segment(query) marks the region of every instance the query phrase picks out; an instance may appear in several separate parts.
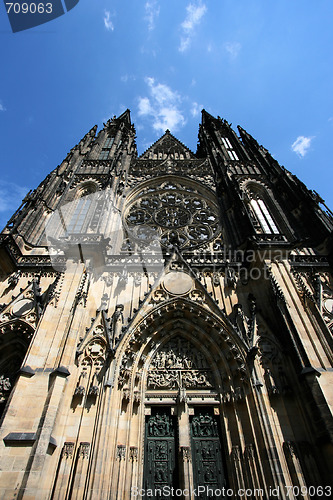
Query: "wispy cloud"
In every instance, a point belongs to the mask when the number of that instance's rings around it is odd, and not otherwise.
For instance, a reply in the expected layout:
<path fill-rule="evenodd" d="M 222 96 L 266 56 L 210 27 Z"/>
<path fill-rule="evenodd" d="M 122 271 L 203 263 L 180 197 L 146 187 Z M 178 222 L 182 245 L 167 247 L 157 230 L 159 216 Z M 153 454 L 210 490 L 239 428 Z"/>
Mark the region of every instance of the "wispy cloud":
<path fill-rule="evenodd" d="M 148 0 L 145 5 L 145 20 L 147 21 L 148 25 L 148 30 L 151 31 L 155 28 L 155 21 L 159 15 L 160 11 L 160 7 L 157 0 Z"/>
<path fill-rule="evenodd" d="M 165 132 L 166 128 L 175 131 L 184 126 L 186 122 L 181 110 L 180 107 L 182 101 L 181 97 L 177 91 L 173 91 L 168 85 L 156 82 L 154 78 L 148 77 L 145 80 L 148 86 L 149 97 L 139 97 L 138 104 L 138 116 L 153 117 L 153 130 Z"/>
<path fill-rule="evenodd" d="M 108 31 L 112 31 L 114 30 L 114 26 L 110 18 L 111 18 L 111 14 L 110 11 L 105 10 L 104 13 L 104 23 L 105 27 Z"/>
<path fill-rule="evenodd" d="M 191 113 L 193 117 L 195 117 L 199 115 L 204 106 L 200 104 L 200 106 L 197 102 L 193 102 L 192 104 Z"/>
<path fill-rule="evenodd" d="M 6 109 L 0 100 L 0 112 L 2 112 L 6 111 Z"/>
<path fill-rule="evenodd" d="M 185 19 L 181 25 L 182 30 L 182 34 L 179 49 L 180 52 L 184 52 L 189 48 L 195 29 L 201 21 L 207 9 L 206 5 L 200 2 L 198 3 L 190 3 L 186 8 L 187 13 Z"/>
<path fill-rule="evenodd" d="M 127 74 L 125 74 L 120 77 L 121 82 L 126 83 L 130 81 L 135 81 L 136 79 L 135 75 Z"/>
<path fill-rule="evenodd" d="M 298 156 L 303 157 L 306 155 L 311 145 L 312 137 L 299 136 L 296 140 L 292 145 L 291 148 Z"/>
<path fill-rule="evenodd" d="M 224 48 L 230 57 L 230 58 L 235 59 L 238 55 L 241 49 L 241 44 L 238 42 L 228 42 L 224 43 Z"/>

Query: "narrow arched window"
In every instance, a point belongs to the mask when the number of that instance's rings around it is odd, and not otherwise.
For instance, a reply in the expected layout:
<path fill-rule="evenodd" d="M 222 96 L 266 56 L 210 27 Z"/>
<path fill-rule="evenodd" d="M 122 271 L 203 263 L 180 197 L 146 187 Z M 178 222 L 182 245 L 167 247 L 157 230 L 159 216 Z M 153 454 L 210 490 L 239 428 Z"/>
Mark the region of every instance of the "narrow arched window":
<path fill-rule="evenodd" d="M 256 227 L 258 231 L 268 234 L 279 234 L 280 232 L 271 215 L 264 201 L 257 195 L 253 195 L 250 201 L 250 205 L 253 213 L 255 217 Z"/>
<path fill-rule="evenodd" d="M 229 139 L 225 137 L 222 137 L 222 142 L 225 148 L 226 149 L 230 159 L 233 160 L 239 160 L 239 158 L 234 149 Z"/>
<path fill-rule="evenodd" d="M 103 147 L 100 153 L 99 158 L 100 160 L 104 160 L 108 159 L 112 146 L 114 141 L 114 137 L 107 137 L 103 145 Z"/>
<path fill-rule="evenodd" d="M 79 233 L 83 232 L 84 227 L 91 204 L 91 200 L 89 196 L 81 197 L 77 202 L 74 212 L 69 223 L 67 227 L 67 234 Z"/>

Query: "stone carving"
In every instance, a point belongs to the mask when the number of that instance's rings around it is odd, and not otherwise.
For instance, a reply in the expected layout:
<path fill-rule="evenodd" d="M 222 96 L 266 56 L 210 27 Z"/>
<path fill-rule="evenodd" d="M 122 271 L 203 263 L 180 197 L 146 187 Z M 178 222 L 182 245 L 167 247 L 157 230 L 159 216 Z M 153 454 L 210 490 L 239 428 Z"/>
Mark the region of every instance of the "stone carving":
<path fill-rule="evenodd" d="M 81 442 L 80 445 L 79 452 L 79 456 L 84 459 L 87 459 L 89 456 L 90 447 L 90 443 L 86 442 Z"/>
<path fill-rule="evenodd" d="M 11 389 L 11 384 L 9 378 L 6 378 L 2 375 L 1 374 L 0 381 L 0 404 L 6 402 L 7 399 L 10 391 Z"/>
<path fill-rule="evenodd" d="M 237 445 L 236 445 L 232 447 L 231 455 L 235 462 L 240 460 L 240 447 Z"/>
<path fill-rule="evenodd" d="M 139 177 L 147 180 L 151 178 L 169 174 L 182 176 L 189 178 L 213 188 L 214 186 L 214 180 L 209 166 L 206 160 L 183 159 L 183 162 L 173 162 L 171 164 L 162 159 L 159 161 L 154 158 L 154 162 L 140 159 L 137 165 L 134 164 L 131 169 L 129 177 L 129 185 L 131 186 L 137 183 Z"/>
<path fill-rule="evenodd" d="M 63 447 L 62 454 L 66 459 L 73 458 L 74 447 L 74 443 L 72 442 L 65 442 Z"/>
<path fill-rule="evenodd" d="M 247 460 L 252 459 L 254 459 L 254 449 L 253 444 L 247 444 L 245 447 L 244 452 L 244 456 Z"/>
<path fill-rule="evenodd" d="M 21 276 L 21 272 L 22 271 L 18 270 L 10 276 L 9 275 L 8 281 L 8 285 L 12 288 L 14 288 L 17 284 L 18 283 Z"/>
<path fill-rule="evenodd" d="M 236 286 L 237 280 L 235 270 L 229 266 L 227 261 L 225 269 L 224 282 L 226 288 L 230 288 L 234 289 Z"/>
<path fill-rule="evenodd" d="M 129 457 L 130 461 L 135 462 L 137 462 L 138 458 L 138 448 L 136 447 L 131 446 L 130 449 L 130 453 Z"/>
<path fill-rule="evenodd" d="M 126 451 L 126 446 L 124 445 L 117 445 L 117 450 L 116 459 L 120 461 L 125 459 Z"/>
<path fill-rule="evenodd" d="M 166 247 L 175 246 L 185 248 L 190 248 L 201 245 L 215 238 L 219 232 L 219 225 L 216 207 L 209 201 L 188 189 L 184 189 L 184 187 L 173 183 L 164 183 L 164 185 L 156 187 L 153 193 L 147 193 L 139 199 L 133 202 L 129 208 L 125 217 L 130 230 L 137 238 L 141 237 L 142 226 L 149 226 L 159 233 L 161 244 Z"/>
<path fill-rule="evenodd" d="M 192 460 L 190 447 L 186 446 L 182 446 L 180 447 L 180 451 L 181 457 L 183 462 L 191 462 L 191 460 Z"/>
<path fill-rule="evenodd" d="M 172 339 L 157 352 L 150 365 L 150 369 L 148 375 L 148 388 L 153 389 L 180 389 L 213 388 L 211 373 L 206 360 L 202 352 L 198 350 L 188 341 L 184 339 L 179 338 L 177 339 Z"/>

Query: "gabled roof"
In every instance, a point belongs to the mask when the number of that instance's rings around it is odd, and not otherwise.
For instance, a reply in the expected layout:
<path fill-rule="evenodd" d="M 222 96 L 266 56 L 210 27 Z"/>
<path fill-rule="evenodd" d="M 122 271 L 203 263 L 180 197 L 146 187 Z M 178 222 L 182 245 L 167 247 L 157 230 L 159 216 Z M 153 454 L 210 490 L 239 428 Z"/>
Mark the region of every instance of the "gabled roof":
<path fill-rule="evenodd" d="M 161 158 L 164 159 L 173 155 L 173 159 L 176 152 L 178 155 L 178 159 L 180 159 L 182 154 L 184 159 L 187 158 L 195 158 L 194 153 L 176 138 L 171 134 L 169 130 L 166 130 L 165 134 L 159 139 L 139 157 L 142 159 L 157 159 Z"/>

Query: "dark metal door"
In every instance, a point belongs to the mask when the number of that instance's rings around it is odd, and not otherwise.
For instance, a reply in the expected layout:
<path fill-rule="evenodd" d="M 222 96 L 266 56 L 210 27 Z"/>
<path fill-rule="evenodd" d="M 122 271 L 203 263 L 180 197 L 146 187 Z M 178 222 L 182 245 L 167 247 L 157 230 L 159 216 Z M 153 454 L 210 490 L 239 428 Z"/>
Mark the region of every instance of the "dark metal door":
<path fill-rule="evenodd" d="M 210 491 L 219 490 L 226 486 L 224 467 L 223 466 L 222 453 L 217 420 L 212 411 L 201 408 L 196 410 L 195 414 L 191 419 L 192 456 L 195 487 L 202 486 L 206 489 L 198 498 L 203 499 L 215 497 Z"/>
<path fill-rule="evenodd" d="M 162 500 L 171 498 L 167 493 L 173 487 L 178 488 L 178 470 L 176 458 L 176 454 L 177 446 L 176 447 L 177 435 L 176 423 L 170 412 L 170 408 L 160 408 L 158 409 L 153 409 L 151 415 L 147 417 L 146 421 L 145 438 L 145 466 L 144 470 L 145 474 L 144 486 L 147 498 L 152 498 L 147 491 L 153 489 L 153 498 Z"/>

